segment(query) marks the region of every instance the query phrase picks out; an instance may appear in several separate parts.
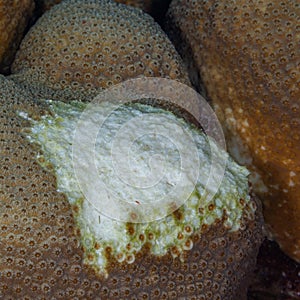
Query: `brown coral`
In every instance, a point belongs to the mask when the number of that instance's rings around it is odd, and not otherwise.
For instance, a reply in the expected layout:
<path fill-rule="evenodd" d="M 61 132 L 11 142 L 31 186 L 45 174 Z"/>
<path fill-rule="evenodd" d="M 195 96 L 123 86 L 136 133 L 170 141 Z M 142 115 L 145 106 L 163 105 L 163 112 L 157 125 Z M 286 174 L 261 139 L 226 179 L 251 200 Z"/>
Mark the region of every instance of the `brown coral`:
<path fill-rule="evenodd" d="M 0 73 L 8 73 L 11 64 L 14 58 L 15 53 L 18 47 L 22 37 L 27 25 L 27 23 L 33 12 L 34 6 L 34 0 L 22 0 L 20 1 L 0 1 L 0 63 Z"/>
<path fill-rule="evenodd" d="M 174 47 L 160 27 L 155 23 L 151 17 L 141 11 L 108 0 L 98 1 L 84 1 L 72 0 L 61 3 L 42 16 L 25 37 L 18 52 L 12 68 L 16 80 L 32 87 L 35 91 L 55 90 L 65 95 L 70 90 L 92 94 L 99 90 L 121 82 L 127 79 L 141 76 L 164 77 L 178 80 L 185 83 L 189 82 L 186 70 Z M 49 91 L 47 95 L 55 96 Z"/>
<path fill-rule="evenodd" d="M 245 296 L 248 275 L 254 264 L 261 238 L 261 216 L 259 208 L 254 218 L 252 211 L 255 201 L 251 201 L 252 209 L 247 205 L 244 209 L 244 213 L 240 229 L 236 231 L 228 231 L 220 220 L 193 234 L 194 247 L 189 251 L 185 251 L 184 261 L 172 257 L 170 251 L 162 257 L 149 254 L 147 247 L 136 255 L 136 262 L 132 264 L 119 263 L 110 257 L 108 278 L 98 275 L 89 267 L 82 263 L 83 252 L 77 236 L 71 208 L 65 196 L 57 191 L 56 180 L 52 172 L 44 169 L 38 164 L 36 157 L 39 150 L 27 141 L 21 129 L 29 126 L 28 121 L 20 117 L 18 111 L 26 112 L 35 119 L 49 111 L 47 105 L 32 100 L 30 96 L 9 80 L 0 76 L 0 104 L 2 108 L 0 119 L 1 168 L 0 179 L 1 187 L 0 198 L 0 297 L 4 299 L 148 299 L 237 299 Z"/>
<path fill-rule="evenodd" d="M 191 55 L 200 74 L 208 94 L 227 133 L 229 150 L 239 162 L 247 165 L 254 172 L 252 180 L 256 192 L 264 202 L 264 213 L 271 233 L 280 244 L 283 250 L 296 260 L 300 261 L 300 126 L 299 57 L 299 22 L 300 10 L 298 1 L 280 1 L 202 1 L 174 0 L 169 11 L 169 32 L 181 47 L 186 57 Z"/>

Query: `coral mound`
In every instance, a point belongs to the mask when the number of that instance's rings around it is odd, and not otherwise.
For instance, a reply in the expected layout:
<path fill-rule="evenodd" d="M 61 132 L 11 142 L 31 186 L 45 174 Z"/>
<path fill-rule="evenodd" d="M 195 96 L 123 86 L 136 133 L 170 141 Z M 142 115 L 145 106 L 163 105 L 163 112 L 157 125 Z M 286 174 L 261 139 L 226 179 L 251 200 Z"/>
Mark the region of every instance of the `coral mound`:
<path fill-rule="evenodd" d="M 89 0 L 85 1 L 71 0 L 60 3 L 44 14 L 31 29 L 24 39 L 18 52 L 12 68 L 13 78 L 36 91 L 40 91 L 49 96 L 56 97 L 50 92 L 54 90 L 62 93 L 58 98 L 64 98 L 68 90 L 90 94 L 95 94 L 99 90 L 121 82 L 127 79 L 142 76 L 171 78 L 185 83 L 189 83 L 187 72 L 180 57 L 166 35 L 150 16 L 139 10 L 107 0 L 97 1 Z"/>
<path fill-rule="evenodd" d="M 300 92 L 299 88 L 300 74 L 299 22 L 300 10 L 299 2 L 286 0 L 280 1 L 239 1 L 173 0 L 168 15 L 168 30 L 185 57 L 192 57 L 208 95 L 226 132 L 229 151 L 240 163 L 246 165 L 252 172 L 252 181 L 255 191 L 263 201 L 265 217 L 271 237 L 275 239 L 286 253 L 299 262 L 300 258 L 300 121 Z"/>

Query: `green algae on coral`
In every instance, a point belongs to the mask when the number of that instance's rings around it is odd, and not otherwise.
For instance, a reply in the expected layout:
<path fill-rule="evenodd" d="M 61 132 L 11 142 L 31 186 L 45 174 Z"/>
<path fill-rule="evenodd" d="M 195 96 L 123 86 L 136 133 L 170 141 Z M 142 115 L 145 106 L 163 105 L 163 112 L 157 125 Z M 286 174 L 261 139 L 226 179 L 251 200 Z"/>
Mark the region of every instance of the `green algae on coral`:
<path fill-rule="evenodd" d="M 226 157 L 227 164 L 223 180 L 217 194 L 211 199 L 205 199 L 205 185 L 201 178 L 209 175 L 210 167 L 210 151 L 207 137 L 199 130 L 167 111 L 142 104 L 123 105 L 113 112 L 103 125 L 97 140 L 97 160 L 99 168 L 106 169 L 105 176 L 101 178 L 108 185 L 115 190 L 122 191 L 122 196 L 130 198 L 131 192 L 142 201 L 146 193 L 142 193 L 138 190 L 131 190 L 115 175 L 110 157 L 111 144 L 118 130 L 131 118 L 150 113 L 162 114 L 179 123 L 192 134 L 199 153 L 201 175 L 192 194 L 178 210 L 182 218 L 178 219 L 175 214 L 171 214 L 160 220 L 152 222 L 131 224 L 111 219 L 95 209 L 82 193 L 75 176 L 72 161 L 72 143 L 76 127 L 81 114 L 87 105 L 79 102 L 73 102 L 69 104 L 57 101 L 48 101 L 50 113 L 43 116 L 38 120 L 31 119 L 25 112 L 18 112 L 22 116 L 30 120 L 32 125 L 27 137 L 30 141 L 38 144 L 41 148 L 39 160 L 43 166 L 52 165 L 57 179 L 58 190 L 66 194 L 70 203 L 76 208 L 75 218 L 81 233 L 81 240 L 85 250 L 85 261 L 105 273 L 107 262 L 105 252 L 107 247 L 111 248 L 112 254 L 120 261 L 134 262 L 134 256 L 146 243 L 150 245 L 150 252 L 161 257 L 170 249 L 175 247 L 174 256 L 179 255 L 185 250 L 190 250 L 193 246 L 190 236 L 204 225 L 209 225 L 226 215 L 225 227 L 233 231 L 238 230 L 245 205 L 250 202 L 248 183 L 248 171 L 234 162 L 225 151 L 220 150 L 220 155 Z M 140 145 L 145 150 L 143 155 L 147 155 L 154 146 L 155 140 L 140 140 Z M 172 154 L 175 159 L 172 163 L 174 174 L 179 170 L 173 162 L 177 160 L 174 145 L 169 145 Z M 166 191 L 168 184 L 166 182 L 159 187 L 158 195 Z M 100 104 L 104 111 L 112 107 L 111 103 L 104 102 Z M 153 190 L 150 190 L 148 196 L 153 197 Z M 94 244 L 102 245 L 95 249 Z M 128 230 L 129 226 L 133 230 Z"/>

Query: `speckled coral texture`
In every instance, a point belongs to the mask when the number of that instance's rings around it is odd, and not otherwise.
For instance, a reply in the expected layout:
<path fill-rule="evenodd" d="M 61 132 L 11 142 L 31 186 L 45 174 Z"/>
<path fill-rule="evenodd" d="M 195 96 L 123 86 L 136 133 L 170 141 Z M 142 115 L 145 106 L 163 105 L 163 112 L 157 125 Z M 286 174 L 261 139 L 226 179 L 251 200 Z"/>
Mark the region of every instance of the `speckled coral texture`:
<path fill-rule="evenodd" d="M 211 226 L 205 227 L 193 234 L 194 248 L 184 253 L 183 260 L 173 258 L 170 251 L 162 257 L 151 255 L 147 246 L 136 254 L 136 260 L 134 264 L 119 263 L 112 258 L 108 249 L 109 269 L 108 278 L 102 277 L 95 271 L 82 263 L 83 253 L 71 208 L 65 196 L 57 191 L 56 180 L 51 170 L 43 169 L 35 158 L 40 149 L 28 143 L 24 135 L 24 128 L 29 126 L 28 122 L 18 116 L 18 111 L 26 111 L 32 118 L 38 118 L 49 110 L 47 106 L 33 100 L 27 93 L 16 86 L 12 81 L 0 76 L 0 104 L 3 109 L 0 116 L 0 160 L 1 164 L 0 181 L 1 186 L 0 197 L 0 299 L 181 299 L 236 299 L 245 297 L 249 274 L 254 266 L 257 253 L 262 237 L 261 226 L 261 213 L 259 205 L 254 216 L 253 209 L 256 205 L 255 199 L 251 201 L 251 208 L 246 205 L 240 229 L 234 233 L 225 228 L 221 219 Z"/>
<path fill-rule="evenodd" d="M 299 1 L 270 1 L 266 0 L 254 1 L 205 1 L 173 0 L 168 16 L 168 26 L 170 35 L 186 57 L 193 60 L 209 97 L 226 132 L 229 150 L 239 162 L 247 165 L 257 176 L 252 178 L 254 189 L 264 202 L 264 212 L 270 235 L 278 241 L 284 251 L 300 262 L 300 137 L 300 95 L 299 86 L 300 76 L 299 20 L 300 14 Z"/>
<path fill-rule="evenodd" d="M 166 35 L 150 16 L 139 10 L 107 0 L 97 1 L 89 0 L 85 1 L 69 0 L 61 3 L 43 15 L 31 29 L 24 39 L 18 52 L 12 68 L 15 79 L 24 84 L 34 86 L 36 90 L 51 89 L 57 91 L 63 91 L 70 90 L 94 94 L 98 91 L 128 79 L 141 76 L 156 77 L 163 77 L 177 80 L 185 83 L 189 83 L 187 72 L 179 55 Z"/>

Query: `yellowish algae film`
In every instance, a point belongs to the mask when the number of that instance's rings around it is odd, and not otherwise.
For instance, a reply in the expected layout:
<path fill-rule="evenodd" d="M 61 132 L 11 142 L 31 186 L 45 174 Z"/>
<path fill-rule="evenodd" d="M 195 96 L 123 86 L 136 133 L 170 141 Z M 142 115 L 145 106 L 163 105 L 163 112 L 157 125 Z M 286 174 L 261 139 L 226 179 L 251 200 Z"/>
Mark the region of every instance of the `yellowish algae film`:
<path fill-rule="evenodd" d="M 77 209 L 74 213 L 76 221 L 81 233 L 81 241 L 85 250 L 85 262 L 92 265 L 105 275 L 107 265 L 106 250 L 109 246 L 112 255 L 120 262 L 125 261 L 129 263 L 134 262 L 136 253 L 147 243 L 150 247 L 151 253 L 162 256 L 170 249 L 173 256 L 180 256 L 184 250 L 190 250 L 193 246 L 191 235 L 205 225 L 209 225 L 222 218 L 224 211 L 227 216 L 225 223 L 229 230 L 239 230 L 244 205 L 250 201 L 248 182 L 248 170 L 234 162 L 223 149 L 217 152 L 227 160 L 225 172 L 221 185 L 213 198 L 206 199 L 204 178 L 208 178 L 211 166 L 210 157 L 210 147 L 212 142 L 208 142 L 206 135 L 180 118 L 162 109 L 140 104 L 124 105 L 113 111 L 103 124 L 97 138 L 96 147 L 96 159 L 98 167 L 103 170 L 101 179 L 117 193 L 124 197 L 132 195 L 141 201 L 147 191 L 127 185 L 115 175 L 111 159 L 111 144 L 116 134 L 121 127 L 132 118 L 151 113 L 166 115 L 170 120 L 174 120 L 191 133 L 199 154 L 200 166 L 199 179 L 194 190 L 190 196 L 179 209 L 180 219 L 175 212 L 162 219 L 146 223 L 127 223 L 109 218 L 94 208 L 82 193 L 73 170 L 72 151 L 72 144 L 76 127 L 79 119 L 87 104 L 76 102 L 67 103 L 47 100 L 49 107 L 50 113 L 35 119 L 30 118 L 26 112 L 19 112 L 19 115 L 31 121 L 32 126 L 26 134 L 30 142 L 40 145 L 40 153 L 37 159 L 45 167 L 52 166 L 56 176 L 58 190 L 66 194 L 71 205 Z M 143 150 L 141 155 L 137 152 L 132 152 L 138 156 L 143 157 L 146 162 L 150 157 L 153 149 L 158 149 L 161 142 L 159 138 L 145 137 L 137 141 L 136 149 Z M 170 160 L 169 171 L 174 174 L 175 184 L 180 170 L 180 157 L 175 145 L 169 142 L 166 152 Z M 148 193 L 167 195 L 168 189 L 173 187 L 169 183 L 169 178 L 152 188 Z M 107 111 L 112 104 L 104 102 L 96 105 L 103 106 L 103 111 Z"/>

